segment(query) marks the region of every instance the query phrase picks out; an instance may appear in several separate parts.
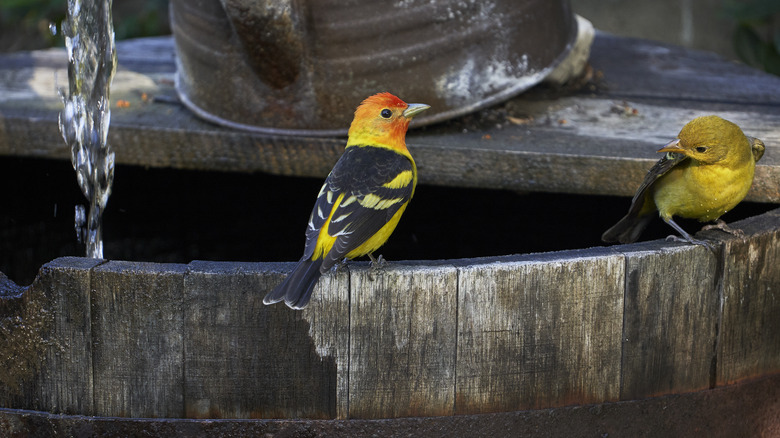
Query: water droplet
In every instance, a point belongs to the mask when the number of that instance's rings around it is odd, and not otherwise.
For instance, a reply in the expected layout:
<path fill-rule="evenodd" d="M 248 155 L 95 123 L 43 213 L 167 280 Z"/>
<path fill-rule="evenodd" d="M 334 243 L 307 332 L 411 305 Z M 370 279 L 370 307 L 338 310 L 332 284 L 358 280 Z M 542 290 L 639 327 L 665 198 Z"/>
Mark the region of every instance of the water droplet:
<path fill-rule="evenodd" d="M 57 31 L 57 27 L 56 23 L 52 22 L 50 22 L 48 26 L 50 32 L 52 36 L 56 36 L 58 32 Z"/>
<path fill-rule="evenodd" d="M 85 209 L 83 205 L 75 205 L 75 226 L 76 238 L 78 242 L 83 243 L 85 236 L 85 230 L 86 220 Z"/>

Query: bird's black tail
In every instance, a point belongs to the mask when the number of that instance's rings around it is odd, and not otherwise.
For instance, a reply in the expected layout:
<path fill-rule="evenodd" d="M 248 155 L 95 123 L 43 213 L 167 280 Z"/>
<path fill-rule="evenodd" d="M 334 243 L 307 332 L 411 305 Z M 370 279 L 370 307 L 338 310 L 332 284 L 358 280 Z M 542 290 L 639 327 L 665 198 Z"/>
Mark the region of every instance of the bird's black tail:
<path fill-rule="evenodd" d="M 636 241 L 647 226 L 654 216 L 653 214 L 647 214 L 640 216 L 630 213 L 602 234 L 602 241 L 609 243 L 615 242 L 626 243 L 632 243 Z"/>
<path fill-rule="evenodd" d="M 320 267 L 322 264 L 322 259 L 314 260 L 304 259 L 298 262 L 298 263 L 290 274 L 281 283 L 265 296 L 263 301 L 266 305 L 275 303 L 284 300 L 286 305 L 291 308 L 296 310 L 303 309 L 308 303 L 311 297 L 312 292 L 321 274 Z"/>

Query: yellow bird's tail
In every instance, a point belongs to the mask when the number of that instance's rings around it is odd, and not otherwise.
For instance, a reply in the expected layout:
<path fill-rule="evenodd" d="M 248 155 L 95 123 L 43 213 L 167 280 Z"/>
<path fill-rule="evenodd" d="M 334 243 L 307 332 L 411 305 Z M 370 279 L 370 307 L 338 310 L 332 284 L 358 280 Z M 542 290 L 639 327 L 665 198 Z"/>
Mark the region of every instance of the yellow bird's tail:
<path fill-rule="evenodd" d="M 602 241 L 609 243 L 617 242 L 625 244 L 635 242 L 639 237 L 643 231 L 652 220 L 654 216 L 653 214 L 637 215 L 630 212 L 608 230 L 603 233 L 602 237 Z"/>

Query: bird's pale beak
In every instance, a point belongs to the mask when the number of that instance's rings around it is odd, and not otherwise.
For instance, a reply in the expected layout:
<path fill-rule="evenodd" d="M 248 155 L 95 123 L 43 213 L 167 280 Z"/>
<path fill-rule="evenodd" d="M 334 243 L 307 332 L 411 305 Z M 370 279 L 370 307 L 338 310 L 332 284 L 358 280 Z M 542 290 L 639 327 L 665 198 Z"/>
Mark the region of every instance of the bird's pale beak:
<path fill-rule="evenodd" d="M 425 104 L 408 104 L 408 106 L 402 113 L 405 118 L 410 119 L 431 107 Z"/>
<path fill-rule="evenodd" d="M 680 146 L 680 139 L 676 139 L 668 143 L 662 148 L 657 151 L 658 152 L 663 152 L 684 153 L 685 149 Z"/>

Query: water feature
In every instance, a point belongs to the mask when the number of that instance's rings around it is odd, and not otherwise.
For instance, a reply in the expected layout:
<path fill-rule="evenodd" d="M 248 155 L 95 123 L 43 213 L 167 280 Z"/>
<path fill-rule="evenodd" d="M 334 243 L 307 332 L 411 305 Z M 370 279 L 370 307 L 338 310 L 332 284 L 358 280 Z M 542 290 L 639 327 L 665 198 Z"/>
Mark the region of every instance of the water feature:
<path fill-rule="evenodd" d="M 84 206 L 76 206 L 76 223 L 77 237 L 86 243 L 86 257 L 103 258 L 102 215 L 110 194 L 114 175 L 115 155 L 107 141 L 110 118 L 109 91 L 116 68 L 116 53 L 110 0 L 68 0 L 67 16 L 62 26 L 68 57 L 68 93 L 60 92 L 65 106 L 60 114 L 59 121 L 60 130 L 66 143 L 70 147 L 72 164 L 77 174 L 77 180 L 82 192 L 89 202 L 89 212 L 85 215 Z"/>

